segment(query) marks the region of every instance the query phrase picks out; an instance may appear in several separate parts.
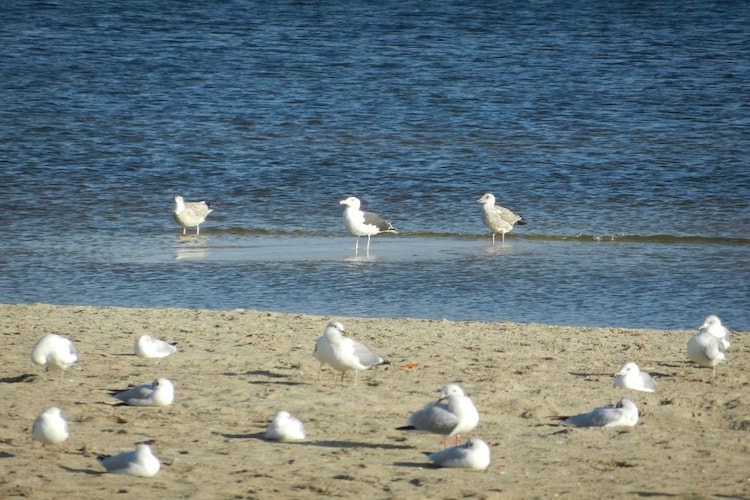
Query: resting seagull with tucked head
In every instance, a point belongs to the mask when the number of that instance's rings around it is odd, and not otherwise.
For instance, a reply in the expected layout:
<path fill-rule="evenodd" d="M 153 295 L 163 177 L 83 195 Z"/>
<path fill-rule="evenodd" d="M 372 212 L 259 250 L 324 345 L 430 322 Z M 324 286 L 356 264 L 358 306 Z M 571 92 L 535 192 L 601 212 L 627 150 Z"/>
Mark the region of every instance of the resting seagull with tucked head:
<path fill-rule="evenodd" d="M 160 339 L 152 338 L 151 336 L 143 334 L 137 339 L 134 345 L 134 354 L 143 358 L 164 358 L 179 351 L 176 346 Z"/>
<path fill-rule="evenodd" d="M 45 372 L 44 376 L 46 380 L 46 372 L 52 367 L 60 370 L 60 381 L 62 381 L 64 371 L 70 367 L 79 359 L 74 345 L 72 341 L 58 334 L 48 334 L 41 338 L 35 345 L 32 350 L 31 357 L 32 362 L 39 365 L 45 366 Z"/>
<path fill-rule="evenodd" d="M 716 365 L 726 360 L 725 350 L 730 346 L 729 337 L 729 332 L 721 323 L 718 317 L 714 315 L 709 315 L 699 329 L 699 333 L 690 338 L 687 345 L 687 354 L 688 358 L 700 366 L 712 368 L 712 378 L 715 377 Z"/>
<path fill-rule="evenodd" d="M 433 453 L 424 453 L 435 466 L 442 467 L 467 468 L 481 470 L 487 468 L 490 462 L 490 450 L 488 446 L 484 441 L 477 437 L 472 437 L 463 445 L 459 445 Z"/>
<path fill-rule="evenodd" d="M 106 456 L 104 455 L 97 457 L 97 461 L 111 474 L 125 474 L 143 477 L 152 477 L 156 475 L 160 469 L 160 461 L 153 453 L 149 445 L 145 444 L 138 444 L 134 451 L 124 452 L 114 456 Z"/>
<path fill-rule="evenodd" d="M 165 378 L 157 378 L 150 384 L 145 384 L 124 390 L 114 390 L 109 392 L 113 397 L 119 400 L 124 404 L 130 406 L 168 406 L 174 401 L 174 387 L 171 381 Z"/>
<path fill-rule="evenodd" d="M 633 427 L 637 424 L 639 415 L 636 405 L 630 399 L 622 399 L 613 407 L 609 406 L 605 407 L 598 407 L 589 412 L 567 417 L 554 417 L 558 420 L 562 420 L 567 424 L 579 427 L 604 427 L 627 426 Z"/>
<path fill-rule="evenodd" d="M 182 235 L 186 235 L 187 228 L 192 227 L 196 227 L 196 235 L 199 235 L 199 225 L 204 222 L 207 216 L 212 210 L 211 205 L 205 201 L 189 202 L 185 202 L 182 196 L 175 196 L 173 214 L 175 220 L 183 229 Z"/>
<path fill-rule="evenodd" d="M 343 214 L 345 226 L 349 233 L 357 237 L 355 245 L 355 256 L 358 252 L 358 244 L 360 236 L 367 236 L 367 242 L 366 253 L 369 257 L 370 236 L 382 233 L 398 233 L 390 222 L 373 213 L 367 212 L 360 210 L 361 201 L 355 197 L 350 197 L 338 202 L 346 207 Z"/>
<path fill-rule="evenodd" d="M 69 438 L 69 429 L 67 421 L 63 417 L 59 408 L 55 407 L 51 407 L 42 413 L 34 420 L 32 428 L 32 438 L 46 445 L 51 444 L 58 444 Z"/>
<path fill-rule="evenodd" d="M 494 247 L 495 241 L 495 234 L 501 234 L 501 242 L 504 243 L 504 235 L 512 230 L 515 225 L 525 225 L 526 221 L 520 216 L 501 206 L 495 205 L 495 196 L 487 192 L 475 202 L 482 205 L 482 218 L 483 222 L 492 232 L 492 244 Z"/>
<path fill-rule="evenodd" d="M 636 363 L 629 362 L 622 365 L 619 370 L 615 375 L 613 385 L 615 387 L 621 387 L 644 392 L 654 392 L 656 388 L 656 383 L 652 377 L 647 373 L 641 371 Z"/>

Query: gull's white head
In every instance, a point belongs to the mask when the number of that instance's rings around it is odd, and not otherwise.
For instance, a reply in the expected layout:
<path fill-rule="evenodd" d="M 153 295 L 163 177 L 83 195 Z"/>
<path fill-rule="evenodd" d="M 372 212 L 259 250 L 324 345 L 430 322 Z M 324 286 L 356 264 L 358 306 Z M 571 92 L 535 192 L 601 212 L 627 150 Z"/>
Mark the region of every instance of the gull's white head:
<path fill-rule="evenodd" d="M 346 333 L 344 326 L 341 322 L 337 321 L 330 321 L 326 326 L 324 332 L 333 332 L 331 333 L 337 332 L 343 335 L 344 334 Z"/>
<path fill-rule="evenodd" d="M 284 410 L 280 410 L 276 415 L 274 419 L 275 420 L 287 420 L 291 417 L 290 413 Z"/>
<path fill-rule="evenodd" d="M 703 323 L 699 328 L 700 329 L 706 329 L 718 326 L 722 326 L 721 320 L 715 315 L 710 315 L 705 318 L 705 319 Z"/>
<path fill-rule="evenodd" d="M 361 203 L 359 199 L 355 197 L 349 197 L 345 199 L 340 201 L 339 204 L 347 207 L 350 208 L 357 210 L 360 208 Z"/>
<path fill-rule="evenodd" d="M 442 387 L 441 387 L 439 391 L 440 395 L 439 400 L 445 399 L 451 396 L 465 396 L 464 392 L 460 386 L 456 384 L 448 384 Z"/>
<path fill-rule="evenodd" d="M 476 199 L 476 203 L 488 205 L 494 205 L 495 203 L 495 196 L 490 193 L 485 193 L 484 195 L 477 200 Z"/>
<path fill-rule="evenodd" d="M 625 376 L 631 373 L 637 374 L 640 373 L 640 370 L 636 363 L 632 362 L 629 362 L 622 365 L 619 370 L 615 375 Z"/>

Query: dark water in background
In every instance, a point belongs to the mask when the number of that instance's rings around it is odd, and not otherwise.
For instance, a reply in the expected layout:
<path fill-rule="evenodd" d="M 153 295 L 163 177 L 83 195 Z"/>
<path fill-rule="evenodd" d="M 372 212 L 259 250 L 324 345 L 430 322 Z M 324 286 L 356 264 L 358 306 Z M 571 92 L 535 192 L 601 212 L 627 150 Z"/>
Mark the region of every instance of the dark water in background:
<path fill-rule="evenodd" d="M 708 313 L 717 313 L 731 329 L 750 329 L 750 4 L 739 2 L 414 2 L 168 2 L 134 1 L 116 5 L 88 1 L 0 3 L 0 189 L 3 201 L 0 276 L 0 302 L 256 309 L 338 315 L 439 318 L 694 329 Z M 353 238 L 345 235 L 338 201 L 352 194 L 392 221 L 401 234 L 373 239 L 371 259 L 352 259 Z M 494 192 L 499 203 L 523 214 L 529 223 L 512 231 L 504 247 L 491 248 L 475 200 L 486 191 Z M 181 238 L 170 213 L 173 195 L 209 199 L 216 207 L 198 237 Z"/>

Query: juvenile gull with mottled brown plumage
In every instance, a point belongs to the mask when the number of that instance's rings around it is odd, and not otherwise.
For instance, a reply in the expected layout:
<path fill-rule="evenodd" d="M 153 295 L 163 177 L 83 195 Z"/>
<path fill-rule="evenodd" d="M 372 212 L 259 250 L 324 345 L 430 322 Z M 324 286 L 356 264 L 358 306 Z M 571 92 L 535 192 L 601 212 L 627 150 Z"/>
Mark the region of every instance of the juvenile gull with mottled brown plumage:
<path fill-rule="evenodd" d="M 482 204 L 482 218 L 483 222 L 492 232 L 492 244 L 494 247 L 495 241 L 495 234 L 499 233 L 501 236 L 501 242 L 504 243 L 504 235 L 512 230 L 515 225 L 525 225 L 526 223 L 521 216 L 516 214 L 504 207 L 495 205 L 495 197 L 490 193 L 486 193 L 475 202 Z"/>

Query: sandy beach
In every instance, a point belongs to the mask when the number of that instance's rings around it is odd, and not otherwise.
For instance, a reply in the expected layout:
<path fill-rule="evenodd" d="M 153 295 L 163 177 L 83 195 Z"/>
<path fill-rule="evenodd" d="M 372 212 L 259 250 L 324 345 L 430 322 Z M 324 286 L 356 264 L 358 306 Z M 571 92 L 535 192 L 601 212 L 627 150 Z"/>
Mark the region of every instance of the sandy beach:
<path fill-rule="evenodd" d="M 750 497 L 750 347 L 745 333 L 733 332 L 727 362 L 718 367 L 716 375 L 687 361 L 684 346 L 710 311 L 695 313 L 695 331 L 560 327 L 530 324 L 327 317 L 241 310 L 228 311 L 0 305 L 3 349 L 0 383 L 3 404 L 0 431 L 0 497 L 59 498 L 239 498 L 300 498 L 323 496 L 350 498 L 477 498 Z M 459 383 L 480 412 L 479 426 L 461 440 L 481 436 L 491 447 L 491 465 L 484 471 L 433 468 L 422 453 L 442 449 L 441 436 L 398 432 L 410 414 L 435 398 L 441 384 Z M 314 343 L 330 319 L 342 321 L 353 338 L 364 343 L 392 363 L 359 373 L 356 388 L 350 373 L 342 386 L 328 369 L 318 381 L 319 364 L 311 355 Z M 636 402 L 641 416 L 635 428 L 571 428 L 552 418 L 614 404 L 624 396 Z M 40 336 L 55 332 L 74 340 L 81 360 L 60 379 L 56 371 L 43 378 L 43 369 L 30 363 L 30 351 Z M 150 442 L 163 467 L 153 479 L 106 474 L 95 457 L 131 450 L 140 442 Z M 175 383 L 175 402 L 166 408 L 117 406 L 107 391 L 149 382 L 163 376 Z M 32 420 L 50 406 L 58 406 L 70 424 L 71 438 L 59 446 L 44 446 L 30 438 Z M 264 441 L 263 432 L 277 411 L 285 409 L 304 422 L 308 437 L 292 444 Z M 633 361 L 658 379 L 654 394 L 612 388 L 613 373 L 626 361 Z M 177 344 L 181 352 L 161 360 L 140 359 L 132 353 L 136 338 L 145 333 Z M 722 318 L 730 330 L 732 318 Z"/>

